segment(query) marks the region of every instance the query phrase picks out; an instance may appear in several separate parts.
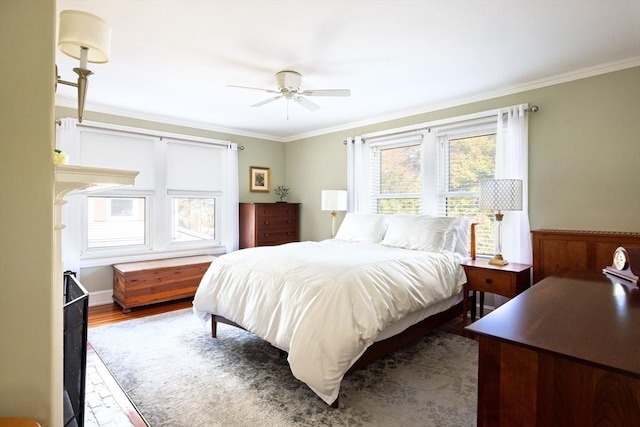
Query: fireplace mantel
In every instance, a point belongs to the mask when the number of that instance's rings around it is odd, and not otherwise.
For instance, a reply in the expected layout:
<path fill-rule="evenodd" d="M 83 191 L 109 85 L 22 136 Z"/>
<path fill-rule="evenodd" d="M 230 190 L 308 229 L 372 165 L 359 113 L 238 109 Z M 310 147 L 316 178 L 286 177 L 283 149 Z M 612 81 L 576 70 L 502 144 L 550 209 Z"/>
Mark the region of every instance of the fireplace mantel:
<path fill-rule="evenodd" d="M 137 171 L 123 170 L 71 165 L 57 165 L 55 168 L 55 196 L 57 201 L 61 201 L 65 195 L 71 193 L 101 191 L 122 186 L 134 185 L 136 176 L 140 173 Z"/>

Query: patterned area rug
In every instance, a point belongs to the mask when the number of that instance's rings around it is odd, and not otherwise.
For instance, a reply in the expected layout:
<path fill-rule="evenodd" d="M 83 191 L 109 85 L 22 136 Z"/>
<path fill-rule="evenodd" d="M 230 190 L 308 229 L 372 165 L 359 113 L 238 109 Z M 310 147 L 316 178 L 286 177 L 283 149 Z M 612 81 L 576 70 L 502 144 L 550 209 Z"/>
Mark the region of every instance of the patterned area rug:
<path fill-rule="evenodd" d="M 414 345 L 398 351 L 360 371 L 348 375 L 343 381 L 340 393 L 340 409 L 331 409 L 304 384 L 293 377 L 284 354 L 264 341 L 245 331 L 226 325 L 218 325 L 218 339 L 214 339 L 189 309 L 89 329 L 89 340 L 111 372 L 151 426 L 243 426 L 474 426 L 476 422 L 477 376 L 477 342 L 460 336 L 435 332 Z"/>

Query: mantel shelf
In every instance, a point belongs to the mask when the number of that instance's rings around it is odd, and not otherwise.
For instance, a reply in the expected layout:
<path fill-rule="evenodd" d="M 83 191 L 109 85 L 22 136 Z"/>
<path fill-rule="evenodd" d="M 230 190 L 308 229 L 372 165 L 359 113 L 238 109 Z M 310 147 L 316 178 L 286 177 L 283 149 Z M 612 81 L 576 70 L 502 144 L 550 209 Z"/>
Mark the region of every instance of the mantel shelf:
<path fill-rule="evenodd" d="M 76 193 L 87 192 L 101 191 L 124 186 L 134 185 L 136 176 L 140 173 L 137 171 L 69 165 L 57 165 L 55 168 L 55 194 L 57 199 L 61 199 L 66 195 L 72 192 Z"/>

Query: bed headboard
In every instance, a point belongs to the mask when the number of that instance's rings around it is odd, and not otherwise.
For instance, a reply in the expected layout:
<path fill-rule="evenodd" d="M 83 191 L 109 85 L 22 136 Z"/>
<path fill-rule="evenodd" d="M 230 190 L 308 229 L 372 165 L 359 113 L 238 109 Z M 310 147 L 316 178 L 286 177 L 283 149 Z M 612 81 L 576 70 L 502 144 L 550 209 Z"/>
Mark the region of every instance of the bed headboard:
<path fill-rule="evenodd" d="M 533 262 L 533 284 L 550 275 L 571 270 L 589 270 L 600 271 L 605 267 L 611 265 L 613 254 L 616 248 L 620 246 L 640 247 L 640 233 L 630 232 L 610 232 L 563 230 L 542 230 L 532 230 Z"/>

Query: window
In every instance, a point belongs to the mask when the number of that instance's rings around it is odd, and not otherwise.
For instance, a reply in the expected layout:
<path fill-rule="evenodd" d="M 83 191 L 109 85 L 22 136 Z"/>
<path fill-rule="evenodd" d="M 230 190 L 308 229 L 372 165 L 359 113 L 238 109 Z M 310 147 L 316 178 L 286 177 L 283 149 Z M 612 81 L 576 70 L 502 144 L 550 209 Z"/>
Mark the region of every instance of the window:
<path fill-rule="evenodd" d="M 479 180 L 495 177 L 496 123 L 495 116 L 475 120 L 432 127 L 422 131 L 368 140 L 369 192 L 370 211 L 380 213 L 423 213 L 441 216 L 463 216 L 477 223 L 477 254 L 494 254 L 493 237 L 493 214 L 479 210 Z"/>
<path fill-rule="evenodd" d="M 470 136 L 451 138 L 443 137 L 438 141 L 440 152 L 440 163 L 438 184 L 438 214 L 442 216 L 459 217 L 466 217 L 477 223 L 476 230 L 477 243 L 476 248 L 478 254 L 494 254 L 493 217 L 492 212 L 480 211 L 479 206 L 479 180 L 494 177 L 495 173 L 495 157 L 496 133 Z"/>
<path fill-rule="evenodd" d="M 145 245 L 147 239 L 146 222 L 146 199 L 141 197 L 131 198 L 103 197 L 88 196 L 87 201 L 87 248 L 91 249 L 111 247 L 140 246 Z"/>
<path fill-rule="evenodd" d="M 375 173 L 376 177 L 372 191 L 372 199 L 375 205 L 375 211 L 379 213 L 393 213 L 397 212 L 412 213 L 418 213 L 420 209 L 422 182 L 421 177 L 422 173 L 421 146 L 417 145 L 383 147 L 376 148 L 372 153 L 372 168 L 376 169 Z"/>
<path fill-rule="evenodd" d="M 68 217 L 64 240 L 69 244 L 69 256 L 76 256 L 82 267 L 162 257 L 225 253 L 234 236 L 233 229 L 237 229 L 237 216 L 229 206 L 237 206 L 237 188 L 232 185 L 237 176 L 236 156 L 230 153 L 234 147 L 227 142 L 173 134 L 155 134 L 151 131 L 90 123 L 75 126 L 74 133 L 67 136 L 66 147 L 63 141 L 56 142 L 71 154 L 75 164 L 95 167 L 134 170 L 139 171 L 134 186 L 76 196 L 65 207 Z"/>
<path fill-rule="evenodd" d="M 172 242 L 214 240 L 216 240 L 215 199 L 211 198 L 179 198 L 177 197 L 172 199 Z"/>
<path fill-rule="evenodd" d="M 422 143 L 423 137 L 421 133 L 380 139 L 370 143 L 369 163 L 370 177 L 369 200 L 371 212 L 384 213 L 420 213 L 422 204 L 423 180 L 423 166 Z"/>

